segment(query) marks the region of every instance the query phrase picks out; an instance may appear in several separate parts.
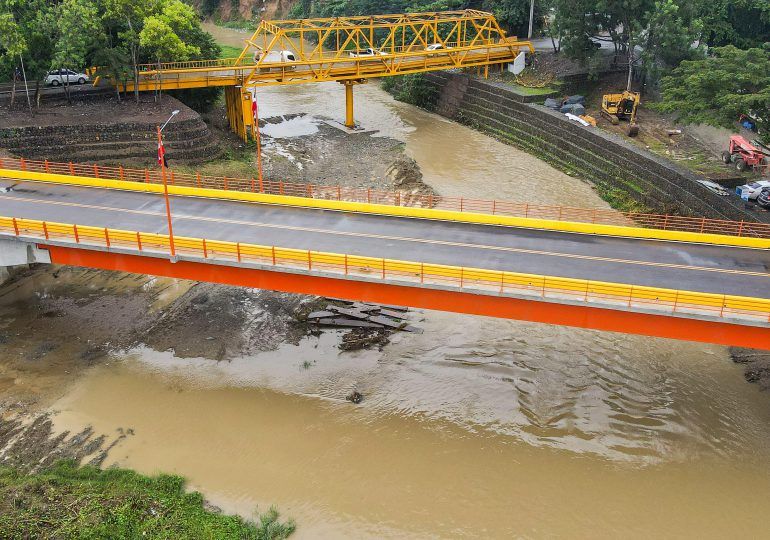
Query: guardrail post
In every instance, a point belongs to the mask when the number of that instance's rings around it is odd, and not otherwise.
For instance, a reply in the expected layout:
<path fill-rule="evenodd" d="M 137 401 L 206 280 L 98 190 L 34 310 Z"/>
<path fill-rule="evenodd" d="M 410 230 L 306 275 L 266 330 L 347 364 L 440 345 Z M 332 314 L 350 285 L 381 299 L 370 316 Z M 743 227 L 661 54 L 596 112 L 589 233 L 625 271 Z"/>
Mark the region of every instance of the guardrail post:
<path fill-rule="evenodd" d="M 109 248 L 111 244 L 110 245 L 110 240 L 108 230 L 107 228 L 104 228 L 104 232 L 105 238 L 106 247 Z"/>
<path fill-rule="evenodd" d="M 44 235 L 46 239 L 49 239 L 49 235 L 46 222 L 44 221 L 43 220 L 42 224 Z"/>
<path fill-rule="evenodd" d="M 223 188 L 224 190 L 228 190 L 228 186 L 227 177 L 225 177 L 227 176 L 223 177 Z"/>
<path fill-rule="evenodd" d="M 525 203 L 525 209 L 524 216 L 525 218 L 528 217 L 529 205 L 528 203 Z"/>
<path fill-rule="evenodd" d="M 202 239 L 202 243 L 203 255 L 204 259 L 208 258 L 208 254 L 207 247 L 206 239 Z"/>
<path fill-rule="evenodd" d="M 255 186 L 256 188 L 255 179 L 252 175 L 251 180 L 251 191 L 254 192 L 255 192 Z"/>
<path fill-rule="evenodd" d="M 338 183 L 337 188 L 337 193 L 338 201 L 341 201 L 341 187 Z"/>
<path fill-rule="evenodd" d="M 170 181 L 171 185 L 174 185 L 175 183 L 175 177 L 174 172 L 172 169 L 170 172 Z"/>
<path fill-rule="evenodd" d="M 145 168 L 145 181 L 146 183 L 150 183 L 149 169 Z"/>
<path fill-rule="evenodd" d="M 44 162 L 45 171 L 46 173 L 50 173 L 50 170 L 49 161 L 47 158 Z"/>
<path fill-rule="evenodd" d="M 632 303 L 633 295 L 633 288 L 634 290 L 633 284 L 630 288 L 629 292 L 628 303 L 628 307 L 630 308 Z"/>
<path fill-rule="evenodd" d="M 741 237 L 743 232 L 744 222 L 742 219 L 739 225 L 738 236 Z"/>
<path fill-rule="evenodd" d="M 119 168 L 119 174 L 120 180 L 125 180 L 124 171 L 124 169 L 122 165 L 120 165 Z"/>
<path fill-rule="evenodd" d="M 420 283 L 424 283 L 425 272 L 424 271 L 424 263 L 421 262 L 420 265 Z"/>
<path fill-rule="evenodd" d="M 274 267 L 276 265 L 276 261 L 275 246 L 272 246 L 272 263 Z"/>
<path fill-rule="evenodd" d="M 279 194 L 282 195 L 284 194 L 284 190 L 283 181 L 279 181 Z"/>
<path fill-rule="evenodd" d="M 77 226 L 76 224 L 73 224 L 73 230 L 74 238 L 76 243 L 79 243 L 79 235 L 78 231 Z"/>
<path fill-rule="evenodd" d="M 460 207 L 459 211 L 462 212 L 463 212 L 464 206 L 464 201 L 463 197 L 460 197 Z"/>
<path fill-rule="evenodd" d="M 495 215 L 496 211 L 496 201 L 494 198 L 492 201 L 492 214 Z"/>
<path fill-rule="evenodd" d="M 137 245 L 138 251 L 142 252 L 142 248 L 141 233 L 139 232 L 136 233 Z"/>
<path fill-rule="evenodd" d="M 706 220 L 706 219 L 704 216 L 701 221 L 701 226 L 700 231 L 701 235 L 704 231 Z"/>
<path fill-rule="evenodd" d="M 70 160 L 69 165 L 69 169 L 70 175 L 74 176 L 75 174 L 73 163 Z"/>
<path fill-rule="evenodd" d="M 463 288 L 464 282 L 464 269 L 462 266 L 460 269 L 460 288 Z"/>
<path fill-rule="evenodd" d="M 12 218 L 12 221 L 14 229 L 15 235 L 18 236 L 20 235 L 17 219 L 15 218 L 16 217 Z"/>
<path fill-rule="evenodd" d="M 347 275 L 348 273 L 348 256 L 346 253 L 344 256 L 344 274 Z"/>
<path fill-rule="evenodd" d="M 312 261 L 311 254 L 310 250 L 307 251 L 308 265 L 308 270 L 312 270 Z"/>
<path fill-rule="evenodd" d="M 241 262 L 241 255 L 240 244 L 238 241 L 236 244 L 237 261 L 240 262 Z"/>
<path fill-rule="evenodd" d="M 369 188 L 367 188 L 367 203 L 371 203 L 371 189 Z"/>
<path fill-rule="evenodd" d="M 384 281 L 386 275 L 385 264 L 385 258 L 381 259 L 382 265 L 382 272 L 381 276 Z"/>
<path fill-rule="evenodd" d="M 677 309 L 679 296 L 680 292 L 681 291 L 677 290 L 675 296 L 674 304 L 672 309 L 672 313 L 675 313 Z"/>
<path fill-rule="evenodd" d="M 501 294 L 504 293 L 504 272 L 501 272 L 500 287 L 500 292 Z"/>
<path fill-rule="evenodd" d="M 196 185 L 199 189 L 201 186 L 201 177 L 199 172 L 196 172 Z"/>
<path fill-rule="evenodd" d="M 26 171 L 26 165 L 24 157 L 20 158 L 20 167 L 22 171 Z"/>

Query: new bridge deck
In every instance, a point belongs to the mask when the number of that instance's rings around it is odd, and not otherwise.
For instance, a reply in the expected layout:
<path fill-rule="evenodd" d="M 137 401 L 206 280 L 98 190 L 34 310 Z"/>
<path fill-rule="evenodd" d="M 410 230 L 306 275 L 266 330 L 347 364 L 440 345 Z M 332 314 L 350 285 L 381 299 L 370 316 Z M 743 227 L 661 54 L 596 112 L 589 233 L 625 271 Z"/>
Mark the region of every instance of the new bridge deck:
<path fill-rule="evenodd" d="M 770 299 L 770 254 L 768 250 L 581 234 L 553 231 L 388 216 L 200 198 L 171 196 L 175 235 L 394 259 L 594 280 L 673 289 Z M 31 182 L 16 183 L 12 191 L 0 194 L 0 215 L 166 234 L 166 215 L 162 195 Z"/>

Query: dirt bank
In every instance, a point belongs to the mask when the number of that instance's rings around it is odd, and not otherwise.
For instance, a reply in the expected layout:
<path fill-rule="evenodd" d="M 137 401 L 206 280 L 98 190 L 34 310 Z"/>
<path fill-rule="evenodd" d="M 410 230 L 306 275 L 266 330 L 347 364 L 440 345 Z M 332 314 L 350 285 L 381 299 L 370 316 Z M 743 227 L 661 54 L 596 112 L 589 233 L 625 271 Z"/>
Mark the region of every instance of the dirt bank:
<path fill-rule="evenodd" d="M 0 146 L 14 155 L 36 160 L 65 161 L 118 164 L 133 166 L 152 166 L 156 162 L 157 126 L 165 122 L 173 110 L 181 111 L 169 122 L 163 133 L 169 159 L 172 164 L 195 164 L 220 157 L 222 151 L 216 139 L 198 113 L 168 95 L 156 102 L 152 95 L 144 94 L 138 104 L 132 98 L 119 102 L 112 96 L 102 95 L 76 99 L 72 104 L 51 102 L 32 113 L 25 109 L 12 111 L 0 107 Z"/>

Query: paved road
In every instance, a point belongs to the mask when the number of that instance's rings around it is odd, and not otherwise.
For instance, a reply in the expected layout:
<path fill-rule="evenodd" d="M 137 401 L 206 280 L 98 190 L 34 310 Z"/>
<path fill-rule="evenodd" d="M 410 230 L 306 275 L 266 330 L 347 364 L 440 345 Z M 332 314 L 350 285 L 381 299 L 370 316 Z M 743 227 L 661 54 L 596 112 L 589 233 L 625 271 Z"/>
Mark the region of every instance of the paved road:
<path fill-rule="evenodd" d="M 707 292 L 770 298 L 770 251 L 658 241 L 648 241 L 517 228 L 371 215 L 184 197 L 171 197 L 175 234 L 184 236 L 424 262 L 588 279 Z M 13 191 L 0 194 L 0 215 L 160 233 L 167 232 L 163 199 L 160 195 L 27 182 L 15 185 Z"/>

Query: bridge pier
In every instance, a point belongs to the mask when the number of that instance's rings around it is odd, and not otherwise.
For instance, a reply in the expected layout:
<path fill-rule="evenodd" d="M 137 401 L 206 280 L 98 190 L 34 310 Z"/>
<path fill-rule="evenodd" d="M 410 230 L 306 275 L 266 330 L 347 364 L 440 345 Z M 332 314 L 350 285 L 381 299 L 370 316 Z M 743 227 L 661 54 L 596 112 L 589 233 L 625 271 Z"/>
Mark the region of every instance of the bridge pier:
<path fill-rule="evenodd" d="M 345 80 L 340 82 L 345 86 L 346 108 L 345 126 L 351 129 L 355 127 L 354 112 L 354 98 L 353 89 L 354 85 L 366 83 L 366 79 L 359 79 L 357 80 Z"/>

